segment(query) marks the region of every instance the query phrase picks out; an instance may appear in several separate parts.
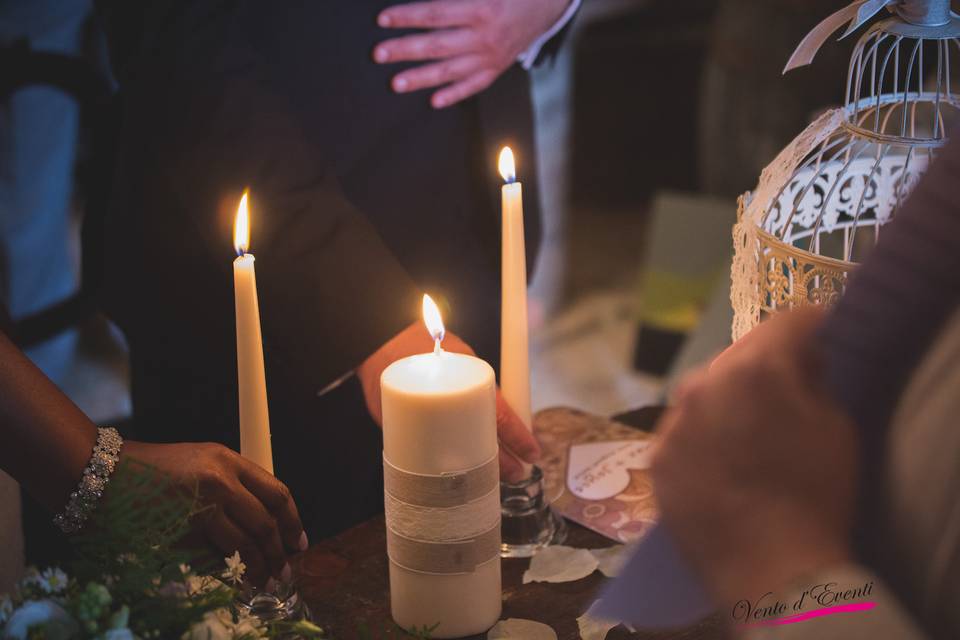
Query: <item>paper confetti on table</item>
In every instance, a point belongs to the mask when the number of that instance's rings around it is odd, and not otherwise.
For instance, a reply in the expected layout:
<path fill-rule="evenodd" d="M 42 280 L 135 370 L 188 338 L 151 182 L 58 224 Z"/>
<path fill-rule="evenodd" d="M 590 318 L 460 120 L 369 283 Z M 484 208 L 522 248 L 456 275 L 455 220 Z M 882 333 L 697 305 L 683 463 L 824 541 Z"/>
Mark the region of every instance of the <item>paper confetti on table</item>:
<path fill-rule="evenodd" d="M 487 632 L 486 640 L 506 640 L 510 639 L 535 640 L 557 640 L 558 636 L 554 630 L 548 625 L 531 620 L 511 618 L 499 622 Z"/>
<path fill-rule="evenodd" d="M 523 583 L 536 582 L 551 582 L 558 583 L 579 580 L 589 575 L 598 568 L 599 563 L 597 559 L 589 550 L 559 545 L 542 548 L 531 560 L 530 567 L 523 575 Z"/>
<path fill-rule="evenodd" d="M 604 640 L 610 630 L 622 624 L 621 622 L 608 620 L 594 616 L 592 613 L 600 602 L 600 600 L 596 600 L 584 614 L 577 618 L 578 627 L 580 632 L 581 640 Z M 633 633 L 635 629 L 629 625 L 623 625 Z"/>
<path fill-rule="evenodd" d="M 616 577 L 629 558 L 630 554 L 630 547 L 621 544 L 605 548 L 591 549 L 590 551 L 598 561 L 598 568 L 605 576 L 611 578 Z"/>

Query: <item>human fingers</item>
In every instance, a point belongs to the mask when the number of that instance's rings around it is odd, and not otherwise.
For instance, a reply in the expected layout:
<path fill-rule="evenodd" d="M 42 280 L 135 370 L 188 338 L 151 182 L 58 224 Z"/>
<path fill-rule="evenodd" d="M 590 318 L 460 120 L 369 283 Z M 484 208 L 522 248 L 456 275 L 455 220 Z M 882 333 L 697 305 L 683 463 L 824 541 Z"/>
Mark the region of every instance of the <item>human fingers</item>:
<path fill-rule="evenodd" d="M 421 66 L 403 72 L 394 77 L 392 83 L 393 89 L 399 93 L 404 93 L 443 85 L 463 79 L 478 70 L 484 64 L 479 56 L 471 55 L 462 55 L 435 63 Z"/>
<path fill-rule="evenodd" d="M 536 462 L 540 456 L 540 448 L 530 429 L 513 410 L 503 397 L 502 393 L 498 390 L 496 396 L 496 411 L 498 436 L 502 444 L 520 460 L 530 463 Z"/>
<path fill-rule="evenodd" d="M 406 61 L 437 60 L 478 50 L 479 36 L 474 30 L 466 28 L 433 31 L 383 41 L 374 48 L 374 60 L 380 64 Z"/>
<path fill-rule="evenodd" d="M 231 556 L 237 551 L 246 567 L 245 575 L 249 581 L 256 585 L 263 585 L 269 577 L 269 573 L 266 562 L 255 541 L 242 530 L 222 509 L 218 508 L 204 519 L 203 528 L 204 535 L 211 544 L 226 556 Z"/>
<path fill-rule="evenodd" d="M 378 25 L 384 28 L 418 28 L 429 29 L 462 26 L 479 23 L 490 18 L 491 9 L 487 3 L 479 0 L 433 0 L 429 1 L 395 5 L 386 9 L 379 14 L 377 20 Z"/>
<path fill-rule="evenodd" d="M 238 487 L 223 506 L 224 512 L 254 541 L 266 563 L 265 570 L 272 576 L 279 578 L 289 572 L 286 556 L 276 521 L 258 499 L 244 488 Z"/>
<path fill-rule="evenodd" d="M 491 85 L 500 73 L 491 69 L 481 69 L 468 77 L 434 93 L 431 99 L 431 105 L 437 109 L 446 108 L 481 92 Z"/>
<path fill-rule="evenodd" d="M 275 520 L 278 526 L 280 536 L 287 548 L 292 551 L 305 551 L 309 543 L 299 515 L 298 509 L 288 487 L 269 473 L 254 464 L 245 464 L 239 474 L 239 478 L 244 487 L 263 504 Z"/>
<path fill-rule="evenodd" d="M 499 450 L 500 475 L 505 481 L 513 483 L 518 482 L 524 478 L 524 468 L 522 464 L 514 455 L 504 448 L 502 446 Z"/>

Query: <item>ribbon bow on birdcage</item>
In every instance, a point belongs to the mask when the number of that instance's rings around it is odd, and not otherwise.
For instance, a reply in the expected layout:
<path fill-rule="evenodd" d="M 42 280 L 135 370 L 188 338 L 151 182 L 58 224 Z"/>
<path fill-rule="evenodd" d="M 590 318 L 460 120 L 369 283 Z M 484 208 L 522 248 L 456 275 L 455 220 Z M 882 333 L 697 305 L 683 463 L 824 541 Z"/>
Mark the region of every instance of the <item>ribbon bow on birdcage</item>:
<path fill-rule="evenodd" d="M 788 61 L 783 72 L 811 63 L 817 52 L 830 36 L 848 22 L 847 28 L 839 39 L 846 37 L 885 8 L 909 24 L 927 27 L 942 26 L 948 24 L 953 17 L 958 17 L 950 8 L 950 0 L 856 0 L 849 5 L 827 17 L 805 36 Z"/>

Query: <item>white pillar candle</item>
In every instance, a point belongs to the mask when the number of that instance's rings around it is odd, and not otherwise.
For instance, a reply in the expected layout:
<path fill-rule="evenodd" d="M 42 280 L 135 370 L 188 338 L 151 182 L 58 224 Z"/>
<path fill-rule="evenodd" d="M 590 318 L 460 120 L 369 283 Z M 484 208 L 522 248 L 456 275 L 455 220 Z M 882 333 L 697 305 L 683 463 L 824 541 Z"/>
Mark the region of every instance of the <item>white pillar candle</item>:
<path fill-rule="evenodd" d="M 501 338 L 500 386 L 503 397 L 527 428 L 532 431 L 531 395 L 530 391 L 527 298 L 527 280 L 522 193 L 522 185 L 516 178 L 515 161 L 510 147 L 503 147 L 499 159 L 499 170 L 506 183 L 502 188 Z M 522 463 L 525 476 L 529 476 L 531 467 L 526 463 Z"/>
<path fill-rule="evenodd" d="M 501 613 L 498 459 L 494 373 L 489 364 L 473 356 L 445 352 L 439 347 L 443 327 L 427 324 L 438 345 L 434 352 L 408 357 L 390 364 L 381 377 L 385 476 L 385 503 L 387 520 L 391 607 L 393 619 L 403 628 L 438 626 L 430 633 L 433 638 L 453 638 L 482 633 L 496 623 Z M 440 318 L 429 298 L 425 296 L 425 312 Z"/>
<path fill-rule="evenodd" d="M 248 194 L 245 190 L 239 205 L 234 228 L 234 243 L 238 256 L 233 264 L 235 295 L 238 380 L 241 455 L 273 474 L 273 463 L 258 300 L 253 255 L 246 252 L 249 245 L 249 225 Z"/>

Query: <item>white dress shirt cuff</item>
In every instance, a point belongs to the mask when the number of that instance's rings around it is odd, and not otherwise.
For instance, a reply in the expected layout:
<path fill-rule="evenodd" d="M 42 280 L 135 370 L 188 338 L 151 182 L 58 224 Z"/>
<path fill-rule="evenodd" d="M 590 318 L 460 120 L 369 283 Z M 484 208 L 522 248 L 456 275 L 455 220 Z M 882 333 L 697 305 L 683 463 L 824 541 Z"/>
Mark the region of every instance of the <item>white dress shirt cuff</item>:
<path fill-rule="evenodd" d="M 518 56 L 518 60 L 524 69 L 528 70 L 532 68 L 539 55 L 541 50 L 545 44 L 567 25 L 580 6 L 582 0 L 571 0 L 566 10 L 552 27 L 541 35 L 523 52 Z"/>

